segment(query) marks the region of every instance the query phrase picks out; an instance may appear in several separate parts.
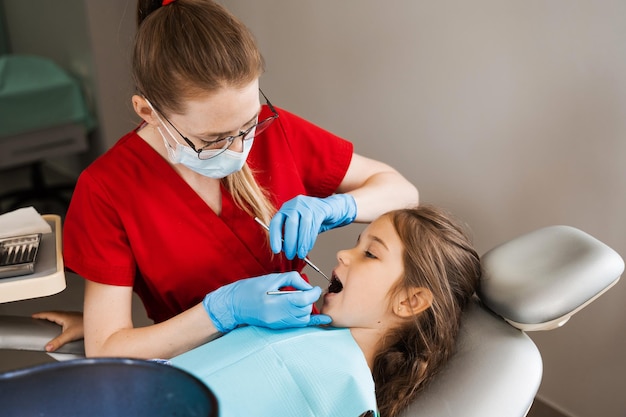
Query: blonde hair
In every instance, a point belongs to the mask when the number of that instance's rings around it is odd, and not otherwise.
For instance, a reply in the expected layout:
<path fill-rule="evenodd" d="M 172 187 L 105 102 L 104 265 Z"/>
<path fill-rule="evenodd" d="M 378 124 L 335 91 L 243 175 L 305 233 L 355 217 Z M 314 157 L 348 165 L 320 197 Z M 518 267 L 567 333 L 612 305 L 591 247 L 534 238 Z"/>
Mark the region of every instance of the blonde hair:
<path fill-rule="evenodd" d="M 259 186 L 254 177 L 252 171 L 247 164 L 240 171 L 225 177 L 222 181 L 225 187 L 231 194 L 235 202 L 245 211 L 252 216 L 260 217 L 265 224 L 269 224 L 270 220 L 276 210 L 272 204 L 267 194 L 266 190 Z"/>
<path fill-rule="evenodd" d="M 225 87 L 242 87 L 258 79 L 264 70 L 264 63 L 253 36 L 244 24 L 220 5 L 210 0 L 178 0 L 161 7 L 162 0 L 138 0 L 137 21 L 138 27 L 132 61 L 132 74 L 136 87 L 159 111 L 178 113 L 184 113 L 186 100 L 217 91 Z M 266 192 L 257 183 L 251 170 L 246 164 L 242 170 L 228 176 L 222 180 L 223 185 L 231 194 L 234 200 L 243 210 L 268 222 L 275 210 Z"/>

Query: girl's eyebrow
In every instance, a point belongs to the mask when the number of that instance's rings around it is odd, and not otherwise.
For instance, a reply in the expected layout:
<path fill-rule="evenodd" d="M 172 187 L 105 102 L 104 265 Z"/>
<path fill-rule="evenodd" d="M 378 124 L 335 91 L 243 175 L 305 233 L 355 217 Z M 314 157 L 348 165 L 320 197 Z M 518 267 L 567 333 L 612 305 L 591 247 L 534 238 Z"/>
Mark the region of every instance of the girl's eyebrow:
<path fill-rule="evenodd" d="M 382 239 L 376 236 L 372 236 L 369 238 L 375 242 L 377 242 L 383 246 L 388 252 L 389 250 L 389 249 L 385 243 Z"/>
<path fill-rule="evenodd" d="M 388 252 L 389 250 L 389 248 L 388 247 L 382 239 L 377 236 L 373 235 L 368 235 L 367 238 L 382 245 Z M 361 234 L 359 234 L 359 236 L 357 238 L 357 244 L 359 243 L 361 238 Z"/>

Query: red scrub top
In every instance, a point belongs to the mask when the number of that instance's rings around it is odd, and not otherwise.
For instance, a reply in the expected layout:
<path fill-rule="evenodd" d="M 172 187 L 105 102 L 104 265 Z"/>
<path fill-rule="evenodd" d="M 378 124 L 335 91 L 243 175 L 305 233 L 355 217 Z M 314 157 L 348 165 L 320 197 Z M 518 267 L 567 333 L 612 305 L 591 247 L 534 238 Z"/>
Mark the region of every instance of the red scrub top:
<path fill-rule="evenodd" d="M 272 255 L 266 232 L 244 211 L 237 206 L 228 192 L 222 187 L 222 212 L 219 217 L 189 186 L 155 150 L 133 131 L 123 137 L 108 151 L 91 164 L 79 177 L 64 224 L 64 260 L 67 268 L 89 280 L 109 285 L 132 286 L 142 300 L 150 318 L 157 322 L 166 320 L 199 303 L 207 293 L 236 280 L 276 272 L 301 271 L 305 264 L 299 259 L 288 261 L 283 254 Z M 348 169 L 353 151 L 352 144 L 284 110 L 277 109 L 280 116 L 270 127 L 256 138 L 247 161 L 260 185 L 268 190 L 276 207 L 299 194 L 321 197 L 329 196 L 338 188 Z M 264 106 L 260 116 L 261 121 L 272 113 Z"/>

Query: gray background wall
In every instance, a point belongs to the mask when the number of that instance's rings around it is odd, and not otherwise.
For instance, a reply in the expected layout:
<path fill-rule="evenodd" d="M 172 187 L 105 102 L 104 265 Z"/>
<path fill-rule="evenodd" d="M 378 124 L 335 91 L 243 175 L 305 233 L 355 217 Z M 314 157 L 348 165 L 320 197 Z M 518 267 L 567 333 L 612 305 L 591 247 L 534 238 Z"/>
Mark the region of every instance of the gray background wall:
<path fill-rule="evenodd" d="M 471 226 L 480 253 L 516 235 L 550 224 L 567 224 L 583 229 L 626 256 L 626 177 L 623 162 L 626 152 L 626 2 L 571 0 L 504 2 L 492 0 L 461 1 L 371 0 L 313 1 L 261 0 L 225 0 L 221 1 L 248 24 L 256 35 L 268 65 L 262 80 L 263 89 L 277 106 L 285 107 L 353 141 L 358 153 L 389 162 L 420 188 L 422 200 L 450 208 Z M 532 335 L 543 355 L 545 370 L 539 397 L 575 417 L 625 417 L 626 337 L 626 285 L 620 284 L 571 320 L 563 329 Z M 28 30 L 30 38 L 40 36 L 33 29 L 33 20 L 43 28 L 72 17 L 46 36 L 73 36 L 78 29 L 86 39 L 64 58 L 70 68 L 80 60 L 100 123 L 97 150 L 106 149 L 135 122 L 128 101 L 133 86 L 128 78 L 128 43 L 133 31 L 134 1 L 122 0 L 103 2 L 74 0 L 54 3 L 68 13 L 10 19 L 12 30 Z M 353 243 L 362 226 L 355 225 L 323 235 L 310 257 L 326 270 L 332 269 L 336 250 Z M 7 8 L 50 7 L 45 0 L 4 0 Z M 54 41 L 45 48 L 61 57 L 68 48 Z M 73 21 L 83 15 L 84 27 L 75 29 Z"/>

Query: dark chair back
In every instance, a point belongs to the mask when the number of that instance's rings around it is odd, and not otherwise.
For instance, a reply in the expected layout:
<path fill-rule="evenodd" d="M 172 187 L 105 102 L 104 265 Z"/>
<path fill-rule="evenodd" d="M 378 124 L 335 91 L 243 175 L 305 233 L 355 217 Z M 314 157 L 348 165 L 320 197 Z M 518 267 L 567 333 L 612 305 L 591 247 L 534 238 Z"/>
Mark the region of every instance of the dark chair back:
<path fill-rule="evenodd" d="M 0 409 L 3 416 L 92 417 L 128 416 L 137 417 L 163 417 L 168 416 L 191 417 L 218 417 L 217 400 L 213 393 L 199 379 L 174 366 L 151 361 L 108 358 L 92 359 L 82 359 L 46 364 L 26 369 L 0 374 Z"/>

